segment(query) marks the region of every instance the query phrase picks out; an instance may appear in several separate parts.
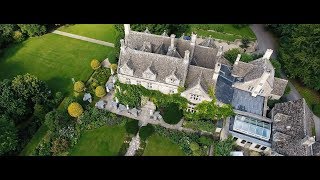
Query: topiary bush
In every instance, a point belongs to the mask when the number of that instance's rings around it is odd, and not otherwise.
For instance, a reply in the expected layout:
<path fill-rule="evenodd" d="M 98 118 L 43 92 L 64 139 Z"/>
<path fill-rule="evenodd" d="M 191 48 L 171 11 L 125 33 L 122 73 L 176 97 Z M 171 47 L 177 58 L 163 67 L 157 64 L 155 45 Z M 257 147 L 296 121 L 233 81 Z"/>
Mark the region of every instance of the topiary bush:
<path fill-rule="evenodd" d="M 96 59 L 93 59 L 90 64 L 93 70 L 96 70 L 100 68 L 101 66 L 100 62 Z"/>
<path fill-rule="evenodd" d="M 102 86 L 98 86 L 95 90 L 95 92 L 96 96 L 100 98 L 105 96 L 106 95 L 106 91 L 104 87 Z"/>
<path fill-rule="evenodd" d="M 117 64 L 112 64 L 111 63 L 110 68 L 113 72 L 114 74 L 117 73 L 117 66 L 118 68 Z"/>
<path fill-rule="evenodd" d="M 142 140 L 144 141 L 153 134 L 155 130 L 154 131 L 154 127 L 150 124 L 147 125 L 142 127 L 141 128 L 139 132 L 139 135 Z"/>
<path fill-rule="evenodd" d="M 125 126 L 126 132 L 131 135 L 136 135 L 138 133 L 139 129 L 138 121 L 134 120 L 130 121 L 128 121 Z"/>
<path fill-rule="evenodd" d="M 83 109 L 81 105 L 78 103 L 75 102 L 71 103 L 68 107 L 68 112 L 70 116 L 78 118 L 76 117 L 78 117 L 83 113 Z"/>
<path fill-rule="evenodd" d="M 175 103 L 170 103 L 170 104 L 163 108 L 162 111 L 164 121 L 169 124 L 176 124 L 180 121 L 183 116 L 183 111 L 179 109 L 179 105 Z"/>
<path fill-rule="evenodd" d="M 81 81 L 78 81 L 74 83 L 74 91 L 79 92 L 77 93 L 83 92 L 85 88 L 85 84 Z"/>

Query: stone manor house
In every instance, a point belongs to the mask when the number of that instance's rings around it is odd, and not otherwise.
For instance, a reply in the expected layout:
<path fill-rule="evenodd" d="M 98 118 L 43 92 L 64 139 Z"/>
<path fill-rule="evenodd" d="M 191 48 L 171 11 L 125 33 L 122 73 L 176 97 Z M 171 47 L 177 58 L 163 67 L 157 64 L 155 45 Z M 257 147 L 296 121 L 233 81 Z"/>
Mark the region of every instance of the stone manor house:
<path fill-rule="evenodd" d="M 217 47 L 214 40 L 210 37 L 200 42 L 196 34 L 191 34 L 191 40 L 186 40 L 181 37 L 177 39 L 173 33 L 169 36 L 165 32 L 161 35 L 151 34 L 147 29 L 143 32 L 132 31 L 129 24 L 124 24 L 125 38 L 121 40 L 121 47 L 118 65 L 118 78 L 121 83 L 137 85 L 141 85 L 148 89 L 157 90 L 165 94 L 177 93 L 179 87 L 184 87 L 184 91 L 180 94 L 190 102 L 187 110 L 193 112 L 195 105 L 205 100 L 210 101 L 212 100 L 209 94 L 211 88 L 214 93 L 218 104 L 232 104 L 236 115 L 227 120 L 228 131 L 234 138 L 237 144 L 255 151 L 276 154 L 287 155 L 287 152 L 281 150 L 281 139 L 289 138 L 289 135 L 280 130 L 282 126 L 278 126 L 279 122 L 289 119 L 290 115 L 279 108 L 282 104 L 276 106 L 272 111 L 272 118 L 267 118 L 267 114 L 268 108 L 267 103 L 268 99 L 279 99 L 283 94 L 287 84 L 287 80 L 274 77 L 275 71 L 270 61 L 273 50 L 268 49 L 263 56 L 263 57 L 248 63 L 240 61 L 241 55 L 239 54 L 233 65 L 223 57 L 223 46 Z M 272 135 L 276 136 L 276 146 L 279 151 L 271 151 L 272 143 Z M 301 135 L 301 139 L 310 140 L 310 136 Z M 272 134 L 272 124 L 275 120 L 274 126 L 276 133 Z M 302 107 L 304 103 L 298 102 Z"/>

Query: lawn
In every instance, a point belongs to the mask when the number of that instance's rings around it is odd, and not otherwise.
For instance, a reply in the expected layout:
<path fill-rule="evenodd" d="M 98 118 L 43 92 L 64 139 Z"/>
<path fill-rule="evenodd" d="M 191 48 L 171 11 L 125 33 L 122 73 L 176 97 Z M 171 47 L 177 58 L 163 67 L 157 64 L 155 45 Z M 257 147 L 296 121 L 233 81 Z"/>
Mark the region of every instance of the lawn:
<path fill-rule="evenodd" d="M 164 137 L 155 134 L 148 138 L 148 140 L 147 145 L 144 151 L 143 157 L 144 156 L 185 156 L 185 155 L 181 149 L 180 150 L 179 146 L 173 143 L 168 139 Z"/>
<path fill-rule="evenodd" d="M 314 114 L 320 117 L 320 93 L 312 89 L 308 88 L 304 86 L 296 80 L 292 79 L 290 79 L 290 81 L 301 95 L 306 101 L 309 107 L 313 110 Z"/>
<path fill-rule="evenodd" d="M 114 43 L 116 39 L 116 35 L 117 31 L 115 30 L 114 25 L 110 24 L 74 24 L 76 25 L 71 25 L 60 27 L 58 30 L 74 34 L 83 36 L 100 40 L 109 42 Z"/>
<path fill-rule="evenodd" d="M 33 152 L 37 146 L 43 138 L 47 133 L 48 132 L 48 128 L 44 125 L 42 125 L 34 135 L 30 141 L 27 145 L 23 150 L 22 152 L 21 150 L 20 156 L 28 156 L 32 155 Z"/>
<path fill-rule="evenodd" d="M 105 126 L 97 129 L 84 132 L 78 142 L 71 151 L 70 154 L 72 156 L 117 156 L 120 148 L 124 140 L 125 134 L 126 134 L 125 127 L 120 125 L 121 126 L 111 126 L 113 127 Z"/>
<path fill-rule="evenodd" d="M 169 124 L 176 124 L 180 121 L 183 116 L 183 114 L 182 110 L 179 109 L 179 105 L 175 104 L 176 103 L 172 103 L 167 106 L 160 109 L 164 121 Z"/>
<path fill-rule="evenodd" d="M 244 27 L 240 28 L 236 28 L 231 24 L 192 24 L 191 27 L 191 32 L 194 32 L 201 36 L 205 36 L 207 37 L 210 35 L 214 38 L 230 41 L 234 41 L 236 39 L 240 39 L 244 37 L 247 37 L 252 40 L 255 40 L 256 38 L 253 32 L 250 28 L 249 26 Z M 214 30 L 212 31 L 207 31 L 209 30 Z"/>
<path fill-rule="evenodd" d="M 46 81 L 50 88 L 55 91 L 68 92 L 68 93 L 72 92 L 72 82 L 71 78 L 75 78 L 75 80 L 79 80 L 86 81 L 93 71 L 90 66 L 90 61 L 94 58 L 101 61 L 108 57 L 108 58 L 113 60 L 115 56 L 113 48 L 95 44 L 62 36 L 54 34 L 47 34 L 43 36 L 31 38 L 21 43 L 13 45 L 6 49 L 0 58 L 0 80 L 6 78 L 11 78 L 19 74 L 30 73 L 37 76 L 40 79 Z"/>

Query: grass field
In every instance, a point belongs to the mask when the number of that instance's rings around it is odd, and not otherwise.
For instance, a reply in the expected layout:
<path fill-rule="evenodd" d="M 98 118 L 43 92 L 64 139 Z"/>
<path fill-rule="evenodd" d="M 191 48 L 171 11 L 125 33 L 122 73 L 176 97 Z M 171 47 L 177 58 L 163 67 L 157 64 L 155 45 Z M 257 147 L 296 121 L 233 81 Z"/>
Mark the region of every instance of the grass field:
<path fill-rule="evenodd" d="M 33 152 L 37 146 L 43 138 L 47 133 L 48 132 L 48 128 L 44 125 L 42 125 L 34 135 L 30 141 L 21 152 L 19 155 L 22 156 L 30 156 Z"/>
<path fill-rule="evenodd" d="M 181 149 L 180 150 L 179 146 L 173 143 L 168 139 L 163 137 L 156 134 L 155 134 L 150 137 L 149 137 L 147 141 L 148 141 L 146 148 L 145 148 L 143 156 L 185 156 L 185 155 Z"/>
<path fill-rule="evenodd" d="M 100 40 L 109 42 L 114 43 L 116 39 L 116 35 L 117 31 L 115 30 L 114 25 L 110 24 L 74 24 L 76 25 L 71 25 L 60 27 L 58 30 L 74 34 L 83 36 Z"/>
<path fill-rule="evenodd" d="M 114 52 L 113 48 L 95 44 L 58 35 L 54 34 L 47 34 L 43 36 L 31 38 L 19 44 L 16 44 L 6 49 L 0 58 L 0 80 L 6 78 L 11 78 L 19 74 L 31 73 L 35 75 L 40 79 L 46 81 L 50 88 L 55 91 L 68 92 L 72 92 L 72 83 L 71 78 L 75 78 L 75 80 L 80 80 L 84 81 L 87 80 L 93 71 L 90 66 L 90 61 L 95 58 L 101 61 L 108 57 L 110 59 L 114 59 Z"/>
<path fill-rule="evenodd" d="M 234 41 L 236 39 L 240 39 L 243 37 L 247 37 L 252 40 L 255 40 L 256 38 L 253 32 L 248 26 L 241 28 L 236 28 L 231 24 L 191 24 L 191 32 L 195 32 L 196 33 L 200 36 L 205 36 L 207 37 L 211 35 L 214 38 L 230 41 Z M 209 30 L 214 30 L 212 31 L 207 31 Z"/>
<path fill-rule="evenodd" d="M 311 109 L 313 110 L 314 114 L 320 117 L 320 93 L 312 89 L 308 88 L 304 86 L 296 80 L 292 79 L 290 79 L 290 81 L 294 86 L 303 98 L 305 98 L 306 101 L 310 108 Z"/>
<path fill-rule="evenodd" d="M 72 156 L 116 156 L 124 140 L 124 139 L 126 132 L 124 126 L 115 126 L 111 127 L 105 126 L 97 129 L 84 132 L 79 140 L 79 141 L 71 151 L 70 154 Z"/>

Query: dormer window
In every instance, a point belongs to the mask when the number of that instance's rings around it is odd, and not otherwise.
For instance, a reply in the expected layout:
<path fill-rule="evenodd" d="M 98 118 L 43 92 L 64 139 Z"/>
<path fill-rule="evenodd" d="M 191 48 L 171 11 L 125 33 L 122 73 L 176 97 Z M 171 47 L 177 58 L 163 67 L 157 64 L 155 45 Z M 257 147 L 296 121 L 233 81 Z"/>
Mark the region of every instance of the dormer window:
<path fill-rule="evenodd" d="M 195 94 L 190 94 L 190 99 L 193 100 L 200 101 L 200 96 Z"/>
<path fill-rule="evenodd" d="M 166 83 L 178 86 L 180 82 L 180 81 L 177 76 L 176 73 L 177 69 L 176 68 L 170 73 L 171 74 L 167 76 L 165 82 L 166 80 Z"/>
<path fill-rule="evenodd" d="M 151 80 L 156 80 L 156 72 L 153 70 L 152 65 L 152 64 L 144 71 L 142 77 L 143 75 L 143 78 Z"/>
<path fill-rule="evenodd" d="M 127 62 L 121 67 L 120 68 L 120 73 L 125 74 L 131 76 L 133 76 L 133 68 L 128 65 L 130 64 L 129 61 Z"/>

